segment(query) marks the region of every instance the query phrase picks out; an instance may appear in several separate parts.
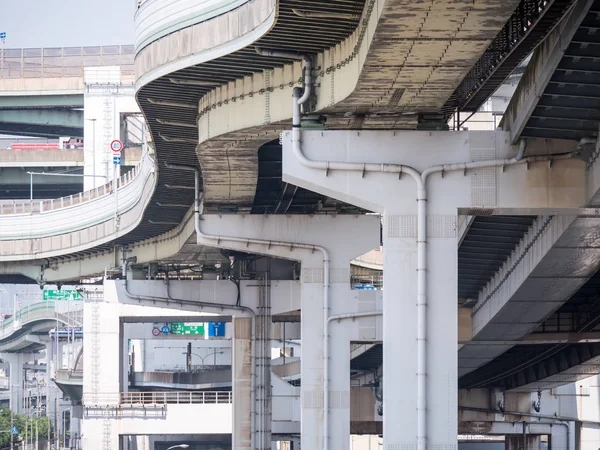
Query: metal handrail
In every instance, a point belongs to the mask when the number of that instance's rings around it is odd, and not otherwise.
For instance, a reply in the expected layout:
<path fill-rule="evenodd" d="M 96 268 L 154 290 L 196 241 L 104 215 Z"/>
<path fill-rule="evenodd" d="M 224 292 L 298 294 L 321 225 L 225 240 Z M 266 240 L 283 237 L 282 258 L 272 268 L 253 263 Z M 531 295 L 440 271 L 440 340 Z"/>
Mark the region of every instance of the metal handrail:
<path fill-rule="evenodd" d="M 192 391 L 188 392 L 172 392 L 167 391 L 163 392 L 121 392 L 120 404 L 228 404 L 232 402 L 232 396 L 231 392 L 210 391 L 208 392 L 203 391 L 197 392 Z"/>
<path fill-rule="evenodd" d="M 156 405 L 179 404 L 231 404 L 233 399 L 231 391 L 165 391 L 163 392 L 132 392 L 110 393 L 85 393 L 83 397 L 85 406 L 110 404 L 131 405 Z"/>
<path fill-rule="evenodd" d="M 125 76 L 134 76 L 134 46 L 99 46 L 97 47 L 28 48 L 0 49 L 0 79 L 35 78 L 53 78 L 84 77 L 84 67 L 121 66 L 121 73 Z"/>
<path fill-rule="evenodd" d="M 60 209 L 74 206 L 94 200 L 113 193 L 113 180 L 107 183 L 87 191 L 60 198 L 44 200 L 4 200 L 0 201 L 0 215 L 35 214 L 41 214 Z M 137 165 L 130 171 L 120 177 L 117 181 L 118 190 L 128 185 L 136 179 L 140 173 L 148 174 L 155 162 L 145 153 Z"/>
<path fill-rule="evenodd" d="M 12 316 L 4 320 L 0 324 L 0 339 L 4 339 L 22 326 L 30 321 L 39 317 L 41 313 L 52 313 L 52 317 L 59 319 L 72 326 L 80 326 L 81 324 L 67 314 L 60 313 L 56 311 L 56 307 L 57 303 L 53 301 L 44 301 L 23 307 Z M 83 302 L 81 302 L 82 306 L 83 309 Z"/>

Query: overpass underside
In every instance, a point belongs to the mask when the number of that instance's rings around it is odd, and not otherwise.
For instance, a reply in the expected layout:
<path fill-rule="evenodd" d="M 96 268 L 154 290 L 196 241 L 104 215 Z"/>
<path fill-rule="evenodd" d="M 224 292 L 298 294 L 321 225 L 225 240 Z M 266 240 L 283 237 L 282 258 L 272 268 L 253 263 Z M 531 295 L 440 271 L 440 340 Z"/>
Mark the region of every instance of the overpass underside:
<path fill-rule="evenodd" d="M 580 88 L 591 89 L 598 4 L 593 1 L 428 2 L 352 0 L 338 4 L 260 0 L 239 3 L 181 26 L 143 4 L 136 17 L 155 26 L 141 31 L 136 52 L 137 98 L 149 124 L 155 155 L 116 192 L 96 191 L 78 199 L 91 221 L 81 229 L 65 225 L 64 205 L 43 209 L 0 232 L 0 258 L 21 263 L 1 266 L 5 274 L 25 273 L 42 283 L 104 273 L 114 280 L 105 307 L 111 338 L 99 343 L 114 369 L 119 365 L 109 348 L 121 348 L 119 325 L 110 315 L 125 303 L 235 312 L 232 327 L 234 355 L 231 404 L 215 410 L 230 422 L 233 448 L 269 448 L 277 401 L 268 402 L 271 369 L 263 365 L 273 316 L 300 323 L 302 340 L 300 377 L 282 381 L 300 404 L 301 438 L 304 449 L 347 448 L 352 426 L 350 368 L 374 378 L 364 381 L 373 400 L 369 414 L 385 414 L 382 430 L 385 449 L 456 448 L 457 422 L 499 421 L 496 395 L 516 395 L 516 421 L 538 412 L 528 393 L 559 387 L 599 371 L 598 250 L 598 123 L 584 123 L 575 133 L 567 120 L 550 133 L 540 131 L 540 111 L 560 107 L 523 103 L 532 99 L 589 98 Z M 551 83 L 518 93 L 521 103 L 508 107 L 518 126 L 492 132 L 449 132 L 446 121 L 455 112 L 476 110 L 504 79 L 551 32 L 533 57 L 533 74 L 544 54 L 562 51 L 554 61 L 567 71 L 543 67 Z M 383 294 L 355 289 L 349 262 L 383 243 Z M 98 392 L 101 382 L 83 374 L 83 398 L 92 409 L 122 411 L 124 382 L 110 373 L 110 392 Z M 169 279 L 202 277 L 207 297 L 192 294 Z M 488 403 L 466 400 L 454 388 L 482 389 Z M 527 430 L 507 427 L 512 417 L 504 417 L 490 433 L 512 435 Z M 369 345 L 369 349 L 351 361 L 352 344 Z M 153 5 L 182 19 L 168 0 Z M 535 434 L 553 435 L 554 418 Z M 38 230 L 45 217 L 52 218 L 49 234 Z M 87 437 L 101 436 L 99 416 Z M 110 439 L 129 434 L 129 420 Z M 564 67 L 563 57 L 590 65 Z M 561 435 L 568 449 L 573 432 Z M 117 413 L 105 419 L 118 427 Z M 462 406 L 475 414 L 465 418 Z M 163 414 L 155 404 L 153 414 Z"/>

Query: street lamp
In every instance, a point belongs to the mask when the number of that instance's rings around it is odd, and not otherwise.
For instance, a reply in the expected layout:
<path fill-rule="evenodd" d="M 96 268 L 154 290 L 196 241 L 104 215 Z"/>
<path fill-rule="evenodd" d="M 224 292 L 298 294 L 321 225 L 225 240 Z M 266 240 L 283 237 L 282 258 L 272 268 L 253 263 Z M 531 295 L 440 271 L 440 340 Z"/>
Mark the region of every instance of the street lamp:
<path fill-rule="evenodd" d="M 92 169 L 92 173 L 95 178 L 96 172 L 96 156 L 95 152 L 96 130 L 96 120 L 98 120 L 94 118 L 92 119 L 87 119 L 87 120 L 92 122 L 93 127 L 92 146 L 92 162 L 93 160 Z M 94 187 L 96 187 L 96 184 L 94 179 Z M 84 149 L 85 147 L 85 142 L 84 144 Z M 84 157 L 85 159 L 85 154 Z"/>
<path fill-rule="evenodd" d="M 215 370 L 216 366 L 216 355 L 219 354 L 224 354 L 224 352 L 222 351 L 215 351 L 213 352 L 208 354 L 203 357 L 195 353 L 190 353 L 195 356 L 196 356 L 202 360 L 202 367 L 201 371 L 204 371 L 204 361 L 207 357 L 215 355 L 215 358 L 213 366 L 213 370 Z"/>
<path fill-rule="evenodd" d="M 189 448 L 189 445 L 187 444 L 181 444 L 173 446 L 172 446 L 166 449 L 168 450 L 181 449 L 185 449 Z"/>

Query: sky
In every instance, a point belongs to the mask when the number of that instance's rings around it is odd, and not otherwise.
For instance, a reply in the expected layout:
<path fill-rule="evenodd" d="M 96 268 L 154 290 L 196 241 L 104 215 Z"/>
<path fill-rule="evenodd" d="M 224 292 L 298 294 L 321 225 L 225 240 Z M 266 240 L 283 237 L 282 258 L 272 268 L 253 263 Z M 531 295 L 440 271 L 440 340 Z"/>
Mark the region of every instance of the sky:
<path fill-rule="evenodd" d="M 76 47 L 83 46 L 116 45 L 132 45 L 134 40 L 134 29 L 133 18 L 136 8 L 136 0 L 0 0 L 0 32 L 6 32 L 7 36 L 5 43 L 0 42 L 0 48 Z"/>

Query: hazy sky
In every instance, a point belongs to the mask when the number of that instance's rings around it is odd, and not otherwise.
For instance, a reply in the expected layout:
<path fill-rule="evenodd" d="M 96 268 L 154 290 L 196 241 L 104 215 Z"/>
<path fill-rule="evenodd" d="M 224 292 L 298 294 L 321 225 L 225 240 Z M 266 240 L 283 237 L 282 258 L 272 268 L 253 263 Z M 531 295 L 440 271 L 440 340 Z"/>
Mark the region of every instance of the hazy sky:
<path fill-rule="evenodd" d="M 133 18 L 136 8 L 136 0 L 0 0 L 0 32 L 7 32 L 7 38 L 4 46 L 0 41 L 0 47 L 9 48 L 31 47 L 35 48 L 44 47 L 92 46 L 101 45 L 133 44 Z"/>

